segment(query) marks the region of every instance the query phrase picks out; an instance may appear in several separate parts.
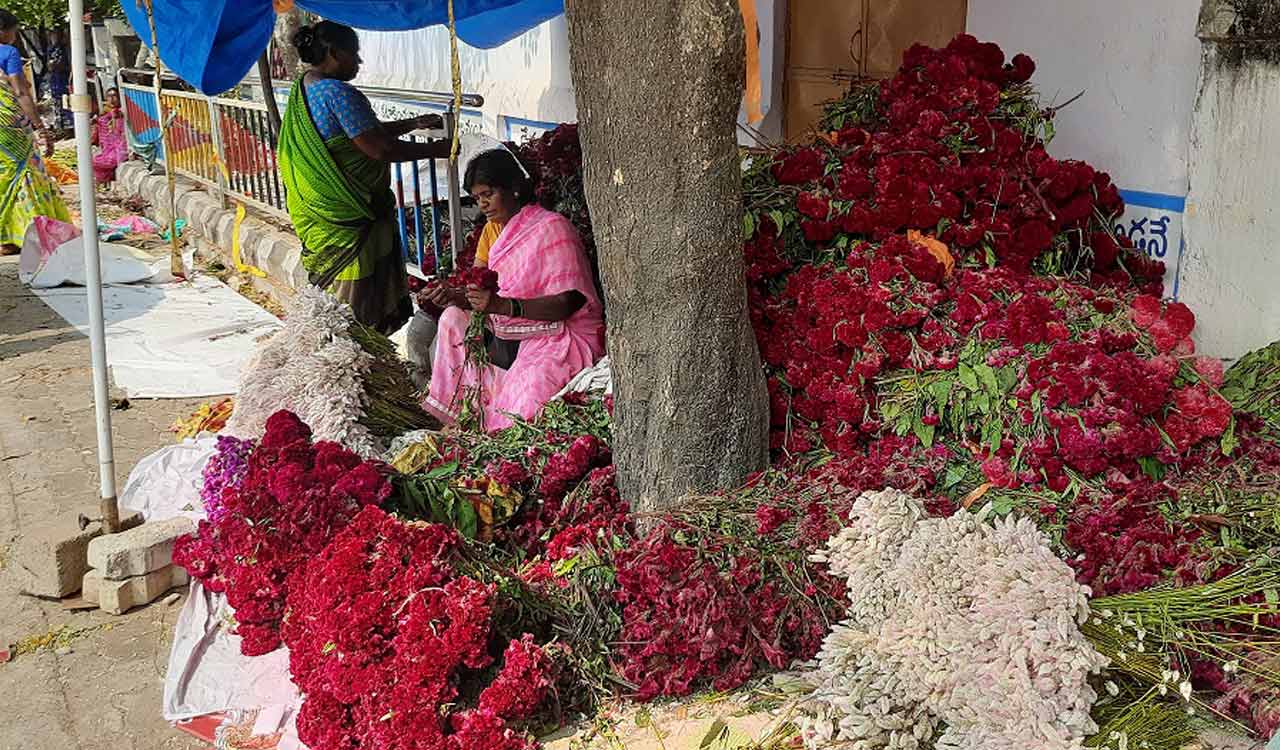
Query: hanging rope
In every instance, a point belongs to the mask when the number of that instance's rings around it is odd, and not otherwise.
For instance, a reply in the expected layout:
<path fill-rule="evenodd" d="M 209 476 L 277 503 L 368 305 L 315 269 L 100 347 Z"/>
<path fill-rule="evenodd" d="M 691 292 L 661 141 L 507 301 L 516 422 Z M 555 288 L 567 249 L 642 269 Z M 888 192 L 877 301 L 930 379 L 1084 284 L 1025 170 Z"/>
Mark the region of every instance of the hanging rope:
<path fill-rule="evenodd" d="M 458 40 L 453 0 L 448 0 L 448 16 L 450 39 L 451 70 L 454 100 L 453 105 L 453 140 L 451 148 L 450 161 L 456 164 L 460 151 L 460 130 L 462 107 L 462 88 Z"/>
<path fill-rule="evenodd" d="M 166 107 L 162 98 L 162 65 L 152 4 L 152 0 L 139 0 L 139 4 L 145 4 L 151 38 L 151 47 L 155 59 L 154 94 L 156 99 L 161 143 L 166 161 L 166 171 L 168 184 L 171 254 L 170 258 L 171 274 L 178 278 L 185 278 L 185 270 L 178 242 L 177 212 L 176 205 L 176 184 L 173 154 L 166 136 L 171 119 L 166 116 Z"/>
<path fill-rule="evenodd" d="M 240 273 L 246 273 L 258 278 L 267 278 L 266 272 L 259 268 L 242 262 L 241 249 L 241 228 L 246 215 L 246 209 L 244 203 L 238 199 L 233 197 L 236 207 L 232 233 L 232 260 L 235 270 Z M 223 178 L 223 185 L 230 185 L 230 173 L 227 164 L 215 152 L 213 159 Z"/>

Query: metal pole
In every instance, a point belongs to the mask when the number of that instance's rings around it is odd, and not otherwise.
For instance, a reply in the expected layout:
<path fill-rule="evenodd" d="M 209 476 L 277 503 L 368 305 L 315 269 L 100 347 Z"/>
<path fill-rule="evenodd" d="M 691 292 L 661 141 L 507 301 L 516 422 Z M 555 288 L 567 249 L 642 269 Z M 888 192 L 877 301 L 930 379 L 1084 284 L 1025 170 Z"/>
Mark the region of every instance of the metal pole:
<path fill-rule="evenodd" d="M 119 530 L 119 513 L 116 495 L 103 307 L 100 259 L 98 244 L 96 201 L 90 129 L 91 104 L 86 73 L 86 47 L 83 0 L 70 0 L 71 62 L 73 79 L 71 100 L 76 144 L 85 264 L 85 281 L 88 303 L 94 399 L 96 421 L 102 522 L 109 534 Z"/>

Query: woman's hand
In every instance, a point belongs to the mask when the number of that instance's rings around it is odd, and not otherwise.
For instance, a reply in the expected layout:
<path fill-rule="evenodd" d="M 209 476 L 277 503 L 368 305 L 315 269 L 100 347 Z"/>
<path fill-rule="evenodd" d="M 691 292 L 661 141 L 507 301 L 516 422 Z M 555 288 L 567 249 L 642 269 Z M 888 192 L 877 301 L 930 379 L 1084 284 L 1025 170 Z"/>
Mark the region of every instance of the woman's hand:
<path fill-rule="evenodd" d="M 464 307 L 461 303 L 465 301 L 457 292 L 443 285 L 435 285 L 428 288 L 425 295 L 428 300 L 433 304 L 443 309 L 452 306 Z"/>
<path fill-rule="evenodd" d="M 472 309 L 481 312 L 506 314 L 509 310 L 505 301 L 494 292 L 471 284 L 466 291 L 466 299 Z"/>
<path fill-rule="evenodd" d="M 415 129 L 442 129 L 444 125 L 443 118 L 437 114 L 426 114 L 414 118 L 413 123 Z"/>

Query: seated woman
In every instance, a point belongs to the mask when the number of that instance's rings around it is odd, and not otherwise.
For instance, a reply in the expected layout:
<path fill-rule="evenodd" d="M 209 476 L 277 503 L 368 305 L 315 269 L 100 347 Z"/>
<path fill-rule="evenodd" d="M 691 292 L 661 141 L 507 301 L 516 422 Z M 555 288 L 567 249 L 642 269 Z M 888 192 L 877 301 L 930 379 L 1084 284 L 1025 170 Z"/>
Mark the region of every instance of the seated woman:
<path fill-rule="evenodd" d="M 118 89 L 112 86 L 107 92 L 104 111 L 96 118 L 92 133 L 92 144 L 99 146 L 99 152 L 94 154 L 92 162 L 96 182 L 102 184 L 115 181 L 117 167 L 128 158 L 128 147 L 124 132 L 123 118 Z"/>
<path fill-rule="evenodd" d="M 379 122 L 367 98 L 349 83 L 359 70 L 358 38 L 352 28 L 326 20 L 299 30 L 292 39 L 302 60 L 312 67 L 294 85 L 282 119 L 278 153 L 289 213 L 303 248 L 302 260 L 311 284 L 327 290 L 351 306 L 357 320 L 388 335 L 401 327 L 413 313 L 400 245 L 390 167 L 392 163 L 448 157 L 450 142 L 417 143 L 399 140 L 399 136 L 419 128 L 439 126 L 440 116 L 431 115 L 388 123 Z"/>
<path fill-rule="evenodd" d="M 487 266 L 499 277 L 497 294 L 474 286 L 465 290 L 436 288 L 429 297 L 444 310 L 439 322 L 430 390 L 422 406 L 447 424 L 457 420 L 466 397 L 475 392 L 486 430 L 494 431 L 511 425 L 513 415 L 529 420 L 580 371 L 596 363 L 605 352 L 602 306 L 596 291 L 591 267 L 576 229 L 567 218 L 532 203 L 532 191 L 515 157 L 503 149 L 478 155 L 467 168 L 463 186 L 473 196 L 488 220 L 503 227 L 488 255 Z M 506 369 L 491 364 L 480 370 L 467 360 L 465 336 L 472 309 L 489 313 L 488 323 L 497 339 L 520 343 L 513 363 Z"/>

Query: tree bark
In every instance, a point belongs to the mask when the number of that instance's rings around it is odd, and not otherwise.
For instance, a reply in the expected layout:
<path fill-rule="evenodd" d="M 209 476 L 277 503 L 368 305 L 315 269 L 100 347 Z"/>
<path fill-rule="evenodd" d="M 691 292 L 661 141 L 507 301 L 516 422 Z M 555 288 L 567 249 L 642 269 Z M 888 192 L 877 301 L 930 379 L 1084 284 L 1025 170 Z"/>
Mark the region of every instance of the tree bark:
<path fill-rule="evenodd" d="M 687 492 L 731 488 L 767 464 L 768 400 L 760 358 L 748 316 L 743 255 L 740 161 L 735 130 L 744 76 L 744 30 L 737 0 L 567 0 L 571 61 L 583 150 L 584 184 L 598 248 L 607 307 L 608 339 L 616 394 L 614 456 L 621 493 L 638 512 L 661 510 Z"/>
<path fill-rule="evenodd" d="M 290 80 L 301 74 L 303 67 L 296 49 L 292 43 L 292 38 L 299 28 L 307 23 L 307 14 L 303 11 L 295 8 L 278 15 L 274 33 L 274 41 L 281 54 L 285 68 Z"/>

